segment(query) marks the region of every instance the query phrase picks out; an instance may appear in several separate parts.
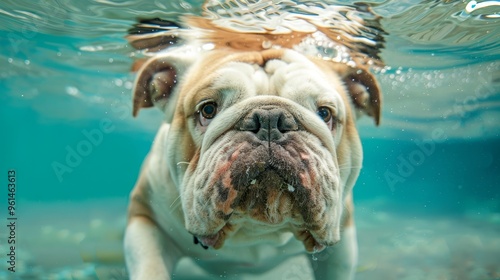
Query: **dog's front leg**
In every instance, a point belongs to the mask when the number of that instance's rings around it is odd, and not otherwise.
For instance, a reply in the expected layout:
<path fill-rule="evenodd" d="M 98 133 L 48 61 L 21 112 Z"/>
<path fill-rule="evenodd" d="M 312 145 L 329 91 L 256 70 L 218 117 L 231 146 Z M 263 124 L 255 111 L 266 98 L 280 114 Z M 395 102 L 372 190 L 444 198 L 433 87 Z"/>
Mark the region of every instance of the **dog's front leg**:
<path fill-rule="evenodd" d="M 318 254 L 314 254 L 311 259 L 311 263 L 316 279 L 321 280 L 325 279 L 332 280 L 349 280 L 354 279 L 357 260 L 357 245 L 356 230 L 354 226 L 351 226 L 344 229 L 341 233 L 341 239 L 339 243 L 334 246 L 328 248 Z"/>
<path fill-rule="evenodd" d="M 311 264 L 316 280 L 349 280 L 354 279 L 356 265 L 357 263 L 357 249 L 356 230 L 354 226 L 351 226 L 344 229 L 341 233 L 341 239 L 339 243 L 334 246 L 326 248 L 324 251 L 311 255 L 310 260 Z"/>
<path fill-rule="evenodd" d="M 180 253 L 173 243 L 169 244 L 165 244 L 168 239 L 162 232 L 154 222 L 145 216 L 138 215 L 130 218 L 126 231 L 124 240 L 125 244 L 125 254 L 126 264 L 130 275 L 130 279 L 134 280 L 138 279 L 159 280 L 171 279 L 171 275 L 176 263 L 179 259 Z"/>

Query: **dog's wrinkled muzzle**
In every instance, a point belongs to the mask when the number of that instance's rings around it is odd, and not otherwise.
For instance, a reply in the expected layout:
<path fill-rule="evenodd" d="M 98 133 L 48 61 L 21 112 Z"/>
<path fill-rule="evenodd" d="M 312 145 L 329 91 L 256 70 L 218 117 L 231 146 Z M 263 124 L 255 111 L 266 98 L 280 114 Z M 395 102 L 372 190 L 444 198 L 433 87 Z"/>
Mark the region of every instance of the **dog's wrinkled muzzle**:
<path fill-rule="evenodd" d="M 331 151 L 320 138 L 326 127 L 319 121 L 319 132 L 312 131 L 302 124 L 299 109 L 274 102 L 265 103 L 261 102 L 250 107 L 228 130 L 220 135 L 200 154 L 198 163 L 192 174 L 186 174 L 187 185 L 183 198 L 187 230 L 195 236 L 195 243 L 199 243 L 204 247 L 221 248 L 225 240 L 235 234 L 241 227 L 253 222 L 258 226 L 265 225 L 276 228 L 285 228 L 295 234 L 296 238 L 302 241 L 308 251 L 315 252 L 333 244 L 339 240 L 340 206 L 339 176 L 337 166 Z"/>

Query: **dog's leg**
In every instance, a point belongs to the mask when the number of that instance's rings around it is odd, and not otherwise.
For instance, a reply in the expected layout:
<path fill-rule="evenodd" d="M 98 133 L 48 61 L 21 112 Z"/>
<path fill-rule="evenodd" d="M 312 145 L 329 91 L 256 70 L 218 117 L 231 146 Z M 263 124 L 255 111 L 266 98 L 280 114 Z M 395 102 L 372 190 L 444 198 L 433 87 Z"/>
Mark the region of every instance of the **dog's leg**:
<path fill-rule="evenodd" d="M 325 250 L 318 254 L 314 254 L 311 258 L 311 263 L 316 279 L 321 280 L 325 279 L 332 280 L 353 280 L 357 263 L 357 255 L 358 251 L 357 244 L 356 229 L 354 221 L 354 206 L 352 198 L 352 194 L 348 194 L 345 199 L 341 233 L 341 237 L 339 243 L 331 247 L 326 248 Z"/>
<path fill-rule="evenodd" d="M 130 274 L 130 279 L 134 280 L 138 279 L 142 280 L 145 279 L 152 280 L 156 279 L 160 280 L 170 279 L 172 273 L 180 254 L 177 248 L 171 244 L 165 244 L 166 237 L 157 226 L 157 225 L 148 218 L 144 216 L 137 215 L 130 218 L 125 235 L 125 255 L 127 267 Z"/>
<path fill-rule="evenodd" d="M 313 254 L 310 258 L 311 265 L 314 272 L 315 278 L 317 280 L 321 280 L 325 279 L 332 280 L 349 280 L 354 279 L 355 270 L 357 262 L 357 247 L 356 230 L 354 225 L 344 228 L 344 229 L 341 233 L 341 239 L 339 243 L 331 247 L 329 247 L 320 253 Z"/>

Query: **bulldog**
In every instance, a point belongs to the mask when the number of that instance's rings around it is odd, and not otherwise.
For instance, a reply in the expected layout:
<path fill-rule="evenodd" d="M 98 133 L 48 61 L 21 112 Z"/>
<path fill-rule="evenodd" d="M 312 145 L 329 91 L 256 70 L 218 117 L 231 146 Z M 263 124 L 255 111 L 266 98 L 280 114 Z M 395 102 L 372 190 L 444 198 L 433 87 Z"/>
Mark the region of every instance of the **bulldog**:
<path fill-rule="evenodd" d="M 320 33 L 332 43 L 339 36 L 310 20 L 306 31 L 273 32 L 268 29 L 241 34 L 210 17 L 190 16 L 183 19 L 183 25 L 157 19 L 140 21 L 131 31 L 128 39 L 135 48 L 148 50 L 152 55 L 135 63 L 137 75 L 133 90 L 133 116 L 137 115 L 140 109 L 155 106 L 164 111 L 165 119 L 144 162 L 137 182 L 131 194 L 124 243 L 126 262 L 131 279 L 171 279 L 180 258 L 189 257 L 209 273 L 261 273 L 274 267 L 291 257 L 306 253 L 315 254 L 317 260 L 313 266 L 316 279 L 353 279 L 357 256 L 356 232 L 354 223 L 352 190 L 362 166 L 362 149 L 355 122 L 361 114 L 369 115 L 379 125 L 382 100 L 378 83 L 367 67 L 379 62 L 378 56 L 360 52 L 366 45 L 375 50 L 380 42 L 374 39 L 372 44 L 350 37 L 350 63 L 322 57 L 296 47 Z M 368 13 L 366 8 L 350 10 Z M 209 12 L 213 7 L 207 4 L 204 9 Z"/>

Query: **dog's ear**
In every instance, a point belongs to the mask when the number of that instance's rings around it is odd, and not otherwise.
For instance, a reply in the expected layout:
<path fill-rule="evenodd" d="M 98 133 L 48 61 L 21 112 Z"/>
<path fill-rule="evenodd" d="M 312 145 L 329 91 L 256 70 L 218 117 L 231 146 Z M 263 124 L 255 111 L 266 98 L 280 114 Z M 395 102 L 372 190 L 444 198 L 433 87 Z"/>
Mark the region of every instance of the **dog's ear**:
<path fill-rule="evenodd" d="M 344 83 L 348 95 L 357 114 L 364 114 L 372 117 L 377 127 L 380 123 L 381 116 L 382 96 L 380 87 L 374 75 L 365 67 L 352 67 L 344 63 L 335 62 L 329 61 L 330 62 L 314 60 L 319 66 L 324 67 L 325 71 L 331 71 L 337 75 Z"/>
<path fill-rule="evenodd" d="M 343 78 L 345 84 L 355 108 L 373 118 L 377 127 L 380 123 L 382 100 L 382 96 L 379 85 L 374 75 L 366 70 L 362 69 L 358 69 L 348 72 Z"/>
<path fill-rule="evenodd" d="M 145 62 L 140 66 L 133 90 L 133 117 L 137 116 L 138 112 L 141 108 L 145 108 L 155 106 L 164 111 L 168 100 L 171 96 L 177 83 L 178 71 L 177 67 L 166 57 L 153 57 Z"/>

